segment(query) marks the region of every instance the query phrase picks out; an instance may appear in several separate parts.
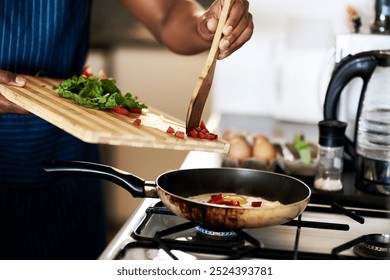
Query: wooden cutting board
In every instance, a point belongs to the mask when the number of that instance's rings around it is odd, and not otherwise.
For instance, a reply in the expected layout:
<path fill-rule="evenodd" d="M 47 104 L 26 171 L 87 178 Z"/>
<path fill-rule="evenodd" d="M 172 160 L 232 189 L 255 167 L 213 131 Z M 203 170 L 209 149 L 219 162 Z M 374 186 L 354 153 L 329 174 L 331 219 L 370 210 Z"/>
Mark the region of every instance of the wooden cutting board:
<path fill-rule="evenodd" d="M 173 135 L 166 133 L 167 128 L 170 126 L 185 133 L 185 123 L 182 121 L 161 112 L 149 106 L 149 109 L 141 115 L 133 114 L 126 116 L 111 112 L 91 109 L 80 106 L 68 99 L 61 98 L 56 91 L 51 88 L 62 81 L 46 78 L 40 78 L 29 76 L 24 76 L 27 80 L 26 86 L 22 88 L 13 86 L 8 86 L 0 84 L 0 93 L 12 102 L 82 140 L 89 143 L 143 147 L 165 149 L 227 153 L 230 146 L 228 142 L 223 140 L 213 141 L 195 138 L 196 139 L 185 136 L 185 139 L 178 138 Z M 141 118 L 141 126 L 136 126 L 132 123 L 136 118 Z"/>

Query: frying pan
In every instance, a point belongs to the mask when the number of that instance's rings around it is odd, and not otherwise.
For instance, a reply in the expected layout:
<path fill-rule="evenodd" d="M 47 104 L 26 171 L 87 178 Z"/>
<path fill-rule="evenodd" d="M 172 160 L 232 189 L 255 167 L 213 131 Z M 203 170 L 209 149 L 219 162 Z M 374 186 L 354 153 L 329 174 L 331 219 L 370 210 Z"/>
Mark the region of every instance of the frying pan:
<path fill-rule="evenodd" d="M 309 187 L 301 181 L 289 176 L 271 172 L 239 168 L 215 168 L 175 170 L 160 174 L 156 181 L 147 181 L 130 173 L 105 165 L 88 162 L 74 161 L 45 161 L 40 164 L 44 170 L 54 175 L 82 175 L 95 177 L 108 180 L 129 191 L 133 197 L 158 197 L 167 208 L 177 215 L 200 224 L 222 228 L 255 228 L 283 224 L 293 219 L 303 212 L 309 202 L 311 191 Z M 241 195 L 259 197 L 271 201 L 278 201 L 282 203 L 271 207 L 264 206 L 256 207 L 240 207 L 205 203 L 190 199 L 189 197 L 208 193 L 233 193 Z"/>

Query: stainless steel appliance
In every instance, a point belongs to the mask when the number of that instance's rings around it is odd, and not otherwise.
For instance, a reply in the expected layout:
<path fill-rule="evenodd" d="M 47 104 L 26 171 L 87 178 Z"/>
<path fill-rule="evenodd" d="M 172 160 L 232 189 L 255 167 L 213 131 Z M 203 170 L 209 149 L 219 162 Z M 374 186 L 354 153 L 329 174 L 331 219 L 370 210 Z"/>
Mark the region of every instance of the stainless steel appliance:
<path fill-rule="evenodd" d="M 228 230 L 208 229 L 198 229 L 197 224 L 172 214 L 158 199 L 147 198 L 123 226 L 101 255 L 99 259 L 135 259 L 139 260 L 178 259 L 322 259 L 377 259 L 390 257 L 390 197 L 367 194 L 356 189 L 354 182 L 354 172 L 351 164 L 346 162 L 343 178 L 344 188 L 340 193 L 323 193 L 313 190 L 309 205 L 301 215 L 286 224 L 261 228 Z M 286 123 L 263 117 L 241 116 L 224 114 L 220 116 L 212 116 L 210 122 L 215 123 L 220 133 L 228 128 L 238 128 L 251 134 L 260 132 L 273 137 L 283 137 L 289 140 L 297 131 L 305 133 L 308 139 L 318 139 L 317 125 Z M 222 159 L 220 154 L 201 152 L 191 152 L 181 166 L 182 169 L 220 167 Z M 310 186 L 314 183 L 312 177 L 298 177 Z"/>

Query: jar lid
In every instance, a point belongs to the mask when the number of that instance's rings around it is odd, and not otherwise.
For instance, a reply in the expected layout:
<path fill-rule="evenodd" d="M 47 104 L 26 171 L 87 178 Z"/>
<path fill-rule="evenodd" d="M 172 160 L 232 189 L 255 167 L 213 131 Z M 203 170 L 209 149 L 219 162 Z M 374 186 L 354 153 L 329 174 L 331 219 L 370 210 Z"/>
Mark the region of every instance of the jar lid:
<path fill-rule="evenodd" d="M 323 120 L 318 123 L 319 127 L 319 143 L 321 146 L 330 147 L 339 147 L 344 145 L 345 139 L 345 132 L 347 124 L 347 123 L 341 121 L 335 120 Z"/>

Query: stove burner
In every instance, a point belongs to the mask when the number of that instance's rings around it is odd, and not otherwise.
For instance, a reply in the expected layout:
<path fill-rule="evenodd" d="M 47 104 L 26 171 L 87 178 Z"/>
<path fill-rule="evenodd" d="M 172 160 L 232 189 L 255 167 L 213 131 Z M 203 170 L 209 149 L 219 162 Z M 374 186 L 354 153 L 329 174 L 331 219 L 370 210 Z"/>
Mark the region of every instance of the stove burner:
<path fill-rule="evenodd" d="M 361 257 L 365 258 L 374 259 L 390 259 L 390 234 L 371 234 L 365 236 L 363 240 L 358 244 L 354 246 L 354 252 Z"/>
<path fill-rule="evenodd" d="M 218 241 L 234 240 L 239 239 L 239 238 L 238 234 L 234 231 L 229 229 L 213 228 L 200 225 L 201 226 L 196 226 L 196 236 L 210 240 L 220 240 Z"/>

